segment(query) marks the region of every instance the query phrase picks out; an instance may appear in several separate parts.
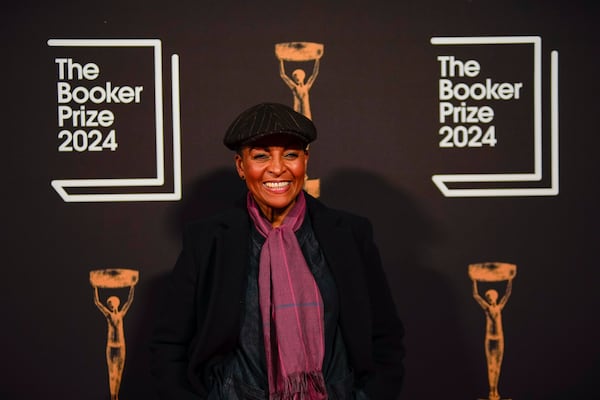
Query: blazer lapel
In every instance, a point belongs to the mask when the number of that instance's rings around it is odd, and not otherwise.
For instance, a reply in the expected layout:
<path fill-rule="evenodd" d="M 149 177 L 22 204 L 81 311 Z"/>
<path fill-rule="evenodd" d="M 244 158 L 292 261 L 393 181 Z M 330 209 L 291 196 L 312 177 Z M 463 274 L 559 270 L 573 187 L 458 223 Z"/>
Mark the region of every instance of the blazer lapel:
<path fill-rule="evenodd" d="M 240 314 L 240 302 L 244 299 L 247 277 L 247 270 L 249 263 L 249 226 L 247 214 L 241 209 L 226 216 L 220 225 L 221 229 L 216 235 L 214 258 L 214 278 L 213 299 L 216 311 L 214 322 L 218 324 L 230 324 L 222 327 L 225 332 L 239 332 Z M 222 318 L 223 315 L 239 316 L 237 318 Z"/>
<path fill-rule="evenodd" d="M 345 223 L 340 214 L 333 212 L 311 197 L 309 203 L 309 210 L 313 227 L 315 234 L 337 284 L 343 314 L 348 311 L 351 313 L 356 312 L 367 311 L 364 300 L 368 298 L 364 283 L 364 269 L 358 245 L 349 225 Z"/>
<path fill-rule="evenodd" d="M 357 240 L 353 235 L 350 219 L 344 218 L 342 214 L 330 210 L 316 200 L 311 198 L 308 202 L 313 229 L 336 282 L 340 307 L 340 326 L 347 350 L 358 377 L 363 373 L 364 367 L 371 365 L 372 361 L 370 342 L 371 344 L 372 329 L 370 308 L 371 304 L 365 282 L 367 271 Z"/>

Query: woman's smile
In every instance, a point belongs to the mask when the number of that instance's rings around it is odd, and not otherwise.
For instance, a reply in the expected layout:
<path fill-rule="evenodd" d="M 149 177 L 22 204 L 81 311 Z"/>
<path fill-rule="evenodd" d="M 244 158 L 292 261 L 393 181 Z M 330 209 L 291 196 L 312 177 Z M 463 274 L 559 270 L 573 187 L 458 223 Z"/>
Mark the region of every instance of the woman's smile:
<path fill-rule="evenodd" d="M 279 181 L 275 182 L 265 182 L 263 185 L 267 187 L 270 190 L 279 193 L 284 192 L 288 189 L 290 185 L 290 181 Z"/>

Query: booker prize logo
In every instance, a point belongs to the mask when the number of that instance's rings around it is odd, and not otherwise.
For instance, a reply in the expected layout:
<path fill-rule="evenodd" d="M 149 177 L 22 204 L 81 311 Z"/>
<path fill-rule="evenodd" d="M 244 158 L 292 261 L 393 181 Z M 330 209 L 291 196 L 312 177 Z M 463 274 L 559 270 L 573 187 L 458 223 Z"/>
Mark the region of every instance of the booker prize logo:
<path fill-rule="evenodd" d="M 433 175 L 432 180 L 444 196 L 451 197 L 548 196 L 558 195 L 558 51 L 551 52 L 550 85 L 550 107 L 543 108 L 542 91 L 543 86 L 541 37 L 510 36 L 506 37 L 431 37 L 431 44 L 436 46 L 438 72 L 438 147 L 441 151 L 436 158 L 444 160 L 447 165 L 440 167 L 448 170 Z M 549 110 L 549 118 L 543 120 L 543 110 Z M 542 129 L 543 121 L 549 122 L 550 129 Z"/>
<path fill-rule="evenodd" d="M 60 174 L 65 176 L 52 180 L 51 185 L 65 202 L 167 201 L 181 199 L 181 173 L 179 105 L 179 59 L 176 54 L 171 57 L 172 75 L 171 79 L 172 135 L 168 148 L 172 149 L 172 179 L 165 183 L 165 151 L 162 57 L 162 41 L 154 39 L 50 39 L 47 44 L 57 52 L 53 60 L 56 76 L 57 151 L 60 156 L 58 163 L 66 164 Z"/>

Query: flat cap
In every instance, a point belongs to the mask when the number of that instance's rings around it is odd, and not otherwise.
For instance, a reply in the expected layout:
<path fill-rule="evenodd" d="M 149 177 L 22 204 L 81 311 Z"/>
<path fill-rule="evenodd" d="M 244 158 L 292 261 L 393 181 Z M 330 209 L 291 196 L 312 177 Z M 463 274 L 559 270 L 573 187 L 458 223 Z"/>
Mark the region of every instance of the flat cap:
<path fill-rule="evenodd" d="M 224 145 L 232 150 L 237 150 L 242 146 L 263 137 L 274 134 L 288 134 L 296 137 L 306 144 L 315 140 L 317 136 L 316 128 L 310 119 L 295 111 L 291 108 L 285 105 L 276 103 L 261 103 L 250 108 L 241 113 L 234 121 L 227 130 L 223 140 Z"/>

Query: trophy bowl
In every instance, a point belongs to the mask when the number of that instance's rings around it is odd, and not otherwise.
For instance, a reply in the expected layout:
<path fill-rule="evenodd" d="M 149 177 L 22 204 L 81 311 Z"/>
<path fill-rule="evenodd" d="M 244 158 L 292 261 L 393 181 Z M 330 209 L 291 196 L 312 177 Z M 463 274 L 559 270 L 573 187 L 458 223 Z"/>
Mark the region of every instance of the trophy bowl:
<path fill-rule="evenodd" d="M 306 42 L 287 42 L 275 44 L 275 53 L 278 59 L 285 61 L 301 62 L 319 59 L 323 56 L 324 50 L 324 45 L 320 43 Z"/>
<path fill-rule="evenodd" d="M 92 270 L 89 274 L 90 283 L 93 287 L 104 288 L 122 288 L 136 285 L 139 279 L 139 271 L 131 269 L 112 268 L 110 269 Z"/>
<path fill-rule="evenodd" d="M 517 268 L 516 265 L 507 263 L 495 262 L 489 262 L 485 263 L 480 263 L 470 264 L 468 268 L 469 277 L 473 280 L 484 282 L 497 282 L 511 279 L 515 277 Z"/>

